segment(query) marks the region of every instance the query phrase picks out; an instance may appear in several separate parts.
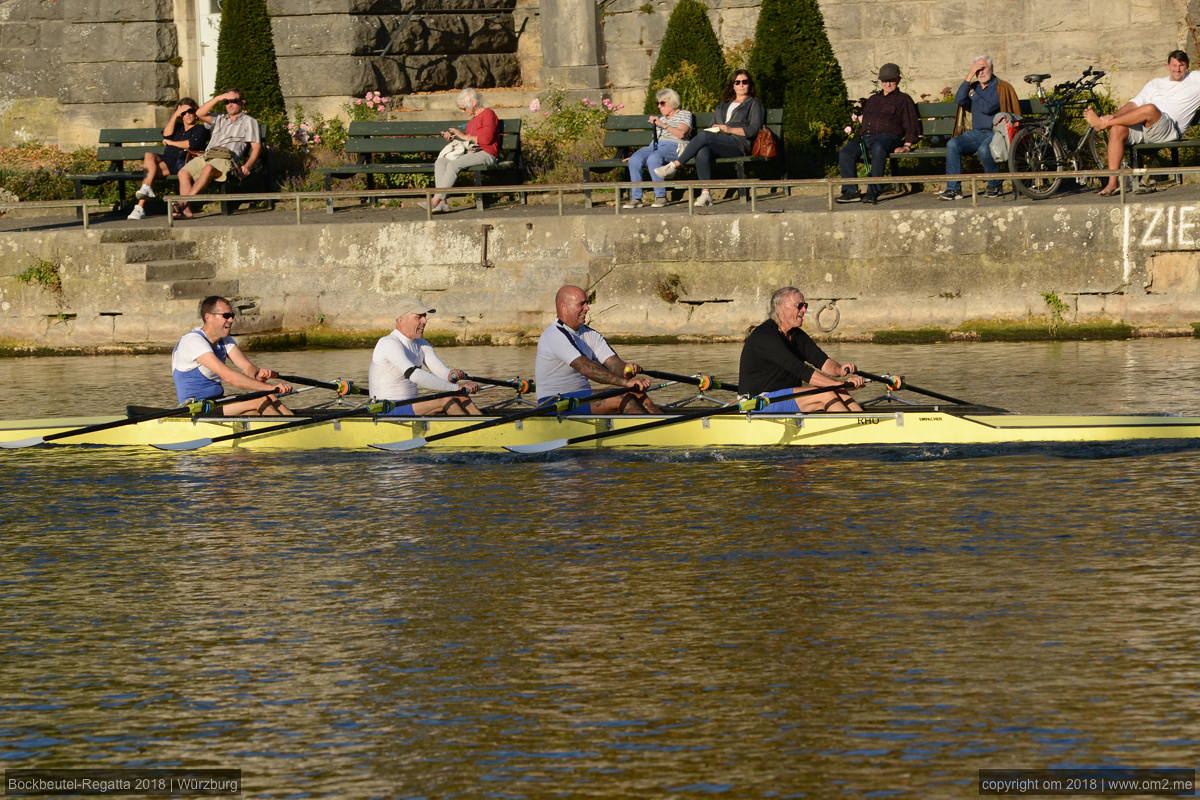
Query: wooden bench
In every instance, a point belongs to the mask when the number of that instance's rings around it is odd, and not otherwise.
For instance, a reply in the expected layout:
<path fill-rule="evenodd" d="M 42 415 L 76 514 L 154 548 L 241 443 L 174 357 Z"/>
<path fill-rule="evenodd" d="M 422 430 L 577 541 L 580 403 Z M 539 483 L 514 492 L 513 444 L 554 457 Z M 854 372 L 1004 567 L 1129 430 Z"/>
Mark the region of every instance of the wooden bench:
<path fill-rule="evenodd" d="M 333 179 L 366 175 L 368 189 L 374 189 L 374 175 L 433 173 L 435 159 L 446 143 L 440 134 L 451 127 L 463 127 L 463 120 L 441 121 L 374 122 L 351 122 L 344 151 L 357 156 L 357 162 L 340 166 L 319 168 L 317 172 L 324 174 L 324 189 L 331 192 Z M 500 119 L 500 160 L 493 167 L 471 166 L 462 171 L 472 173 L 475 187 L 481 186 L 485 174 L 514 173 L 513 183 L 521 183 L 525 175 L 520 146 L 521 119 Z M 413 160 L 386 162 L 377 158 L 390 155 L 411 156 Z M 476 194 L 476 208 L 482 210 L 485 206 L 483 194 Z M 333 214 L 333 203 L 329 199 L 326 211 Z"/>
<path fill-rule="evenodd" d="M 614 169 L 628 169 L 628 164 L 625 160 L 637 150 L 651 144 L 653 137 L 652 128 L 647 115 L 612 115 L 605 120 L 603 145 L 615 149 L 615 154 L 610 158 L 579 162 L 578 166 L 582 169 L 584 183 L 592 182 L 594 173 L 608 172 Z M 744 156 L 715 158 L 715 165 L 732 165 L 738 180 L 745 180 L 747 165 L 768 164 L 775 160 L 757 156 Z M 778 148 L 782 151 L 783 143 L 783 109 L 776 108 L 766 110 L 766 124 L 775 136 Z M 695 127 L 693 133 L 713 125 L 714 112 L 695 113 Z M 786 177 L 784 161 L 779 160 L 780 177 Z M 585 191 L 585 203 L 591 205 L 591 191 Z M 739 191 L 743 200 L 748 199 L 748 190 Z"/>
<path fill-rule="evenodd" d="M 101 129 L 98 139 L 97 160 L 109 162 L 110 169 L 104 172 L 73 174 L 65 176 L 73 182 L 75 199 L 82 199 L 84 186 L 97 186 L 116 181 L 118 185 L 118 201 L 113 211 L 122 210 L 126 201 L 126 183 L 135 182 L 139 184 L 144 180 L 145 171 L 141 163 L 147 151 L 161 156 L 164 151 L 162 128 L 129 128 L 125 129 Z M 217 187 L 222 194 L 235 194 L 247 181 L 267 175 L 267 149 L 264 143 L 262 152 L 252 169 L 251 176 L 244 179 L 236 178 L 222 182 L 213 182 L 209 185 Z M 221 201 L 222 214 L 231 214 L 237 201 Z M 124 164 L 129 161 L 138 161 L 138 166 L 131 170 L 124 169 Z M 260 137 L 265 143 L 266 129 L 260 122 Z M 178 181 L 176 174 L 156 180 Z"/>
<path fill-rule="evenodd" d="M 1156 154 L 1164 150 L 1170 151 L 1171 166 L 1180 167 L 1179 149 L 1184 148 L 1200 148 L 1200 139 L 1196 135 L 1194 126 L 1200 125 L 1200 111 L 1196 112 L 1180 139 L 1164 143 L 1148 143 L 1144 142 L 1133 145 L 1127 145 L 1130 166 L 1136 169 L 1141 167 L 1142 157 Z M 1176 174 L 1176 181 L 1182 183 L 1182 174 Z"/>

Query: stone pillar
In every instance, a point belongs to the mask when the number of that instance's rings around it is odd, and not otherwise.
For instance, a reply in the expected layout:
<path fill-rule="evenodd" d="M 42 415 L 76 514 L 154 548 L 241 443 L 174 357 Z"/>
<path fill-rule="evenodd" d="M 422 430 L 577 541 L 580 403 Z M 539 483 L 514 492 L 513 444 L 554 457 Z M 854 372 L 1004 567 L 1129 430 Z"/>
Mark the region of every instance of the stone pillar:
<path fill-rule="evenodd" d="M 568 89 L 600 89 L 605 85 L 604 70 L 600 62 L 598 5 L 592 0 L 540 0 L 543 58 L 542 83 Z"/>
<path fill-rule="evenodd" d="M 66 148 L 96 145 L 98 129 L 106 127 L 153 127 L 163 124 L 171 106 L 177 99 L 178 45 L 171 0 L 109 0 L 101 4 L 90 0 L 62 0 L 64 23 L 63 68 L 61 74 L 63 112 L 58 134 L 60 146 Z"/>

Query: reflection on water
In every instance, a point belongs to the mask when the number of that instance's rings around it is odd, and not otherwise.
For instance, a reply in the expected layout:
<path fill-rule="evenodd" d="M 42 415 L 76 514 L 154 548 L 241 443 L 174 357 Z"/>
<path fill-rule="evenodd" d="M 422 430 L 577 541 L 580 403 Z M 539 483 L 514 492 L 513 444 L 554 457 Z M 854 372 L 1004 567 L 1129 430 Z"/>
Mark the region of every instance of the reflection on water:
<path fill-rule="evenodd" d="M 0 452 L 0 686 L 0 767 L 218 766 L 243 768 L 249 796 L 404 797 L 825 796 L 965 796 L 980 768 L 1088 765 L 1189 766 L 1200 743 L 1196 706 L 1198 472 L 1193 451 L 1085 461 L 1034 454 L 946 461 L 756 453 L 700 457 L 569 452 L 547 460 L 409 457 L 378 453 L 158 452 L 51 448 Z M 890 348 L 840 346 L 838 354 L 955 396 L 1027 410 L 1200 411 L 1193 340 L 1159 342 Z M 102 411 L 161 391 L 163 358 L 0 361 L 0 416 L 63 413 L 85 396 Z M 647 348 L 628 357 L 674 371 L 700 369 L 731 377 L 737 347 Z M 284 353 L 259 360 L 316 377 L 352 376 L 364 353 Z M 529 350 L 466 349 L 449 353 L 473 371 L 528 374 Z M 14 385 L 72 386 L 71 393 L 14 391 Z"/>

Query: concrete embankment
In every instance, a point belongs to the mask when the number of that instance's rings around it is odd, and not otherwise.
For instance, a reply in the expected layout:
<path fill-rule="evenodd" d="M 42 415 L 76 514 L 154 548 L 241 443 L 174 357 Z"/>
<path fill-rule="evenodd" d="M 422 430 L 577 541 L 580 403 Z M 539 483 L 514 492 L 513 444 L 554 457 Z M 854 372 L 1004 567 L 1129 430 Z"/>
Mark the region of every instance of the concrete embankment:
<path fill-rule="evenodd" d="M 832 338 L 863 338 L 888 329 L 953 328 L 966 322 L 1044 319 L 1056 309 L 1063 322 L 1105 319 L 1145 331 L 1179 332 L 1200 318 L 1200 211 L 1191 186 L 1123 204 L 1070 197 L 1060 202 L 1005 202 L 975 207 L 908 198 L 876 207 L 840 207 L 829 213 L 815 197 L 762 203 L 757 214 L 735 201 L 691 217 L 677 207 L 654 212 L 575 211 L 564 216 L 536 207 L 450 214 L 428 222 L 414 210 L 380 209 L 309 215 L 297 226 L 286 213 L 253 212 L 168 229 L 145 223 L 105 222 L 85 231 L 71 224 L 0 233 L 0 340 L 52 348 L 173 342 L 195 319 L 196 298 L 211 293 L 234 295 L 243 312 L 242 333 L 299 330 L 318 325 L 350 332 L 387 329 L 394 315 L 393 299 L 415 294 L 440 310 L 430 328 L 467 341 L 515 342 L 537 334 L 552 318 L 552 297 L 559 284 L 574 283 L 595 288 L 594 323 L 611 335 L 706 340 L 738 337 L 763 317 L 771 290 L 790 283 L 805 289 L 812 307 L 809 327 Z"/>

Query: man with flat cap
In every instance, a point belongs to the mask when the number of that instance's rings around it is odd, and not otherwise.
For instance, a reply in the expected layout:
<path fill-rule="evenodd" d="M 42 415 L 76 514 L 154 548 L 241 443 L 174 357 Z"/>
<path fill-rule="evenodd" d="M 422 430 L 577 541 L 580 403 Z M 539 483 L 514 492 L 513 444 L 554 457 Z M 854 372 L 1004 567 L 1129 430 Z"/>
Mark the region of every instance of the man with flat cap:
<path fill-rule="evenodd" d="M 838 151 L 841 178 L 854 178 L 857 173 L 857 159 L 865 152 L 869 157 L 870 176 L 874 178 L 883 177 L 888 154 L 909 152 L 920 136 L 916 104 L 909 95 L 899 90 L 900 69 L 895 63 L 885 63 L 877 74 L 881 89 L 862 101 L 862 113 L 859 133 Z M 857 184 L 844 184 L 837 203 L 850 203 L 863 201 L 873 204 L 877 202 L 881 184 L 868 184 L 865 196 L 860 196 Z"/>
<path fill-rule="evenodd" d="M 421 416 L 435 414 L 462 415 L 481 415 L 480 409 L 467 397 L 461 396 L 414 402 L 405 402 L 416 398 L 421 387 L 434 393 L 461 390 L 473 394 L 479 390 L 479 385 L 462 379 L 467 375 L 463 370 L 448 368 L 436 354 L 432 346 L 423 336 L 429 314 L 435 313 L 435 309 L 412 298 L 405 298 L 397 303 L 398 316 L 393 331 L 378 340 L 372 355 L 368 376 L 370 396 L 378 400 L 389 400 L 400 404 L 388 414 L 395 416 Z"/>

